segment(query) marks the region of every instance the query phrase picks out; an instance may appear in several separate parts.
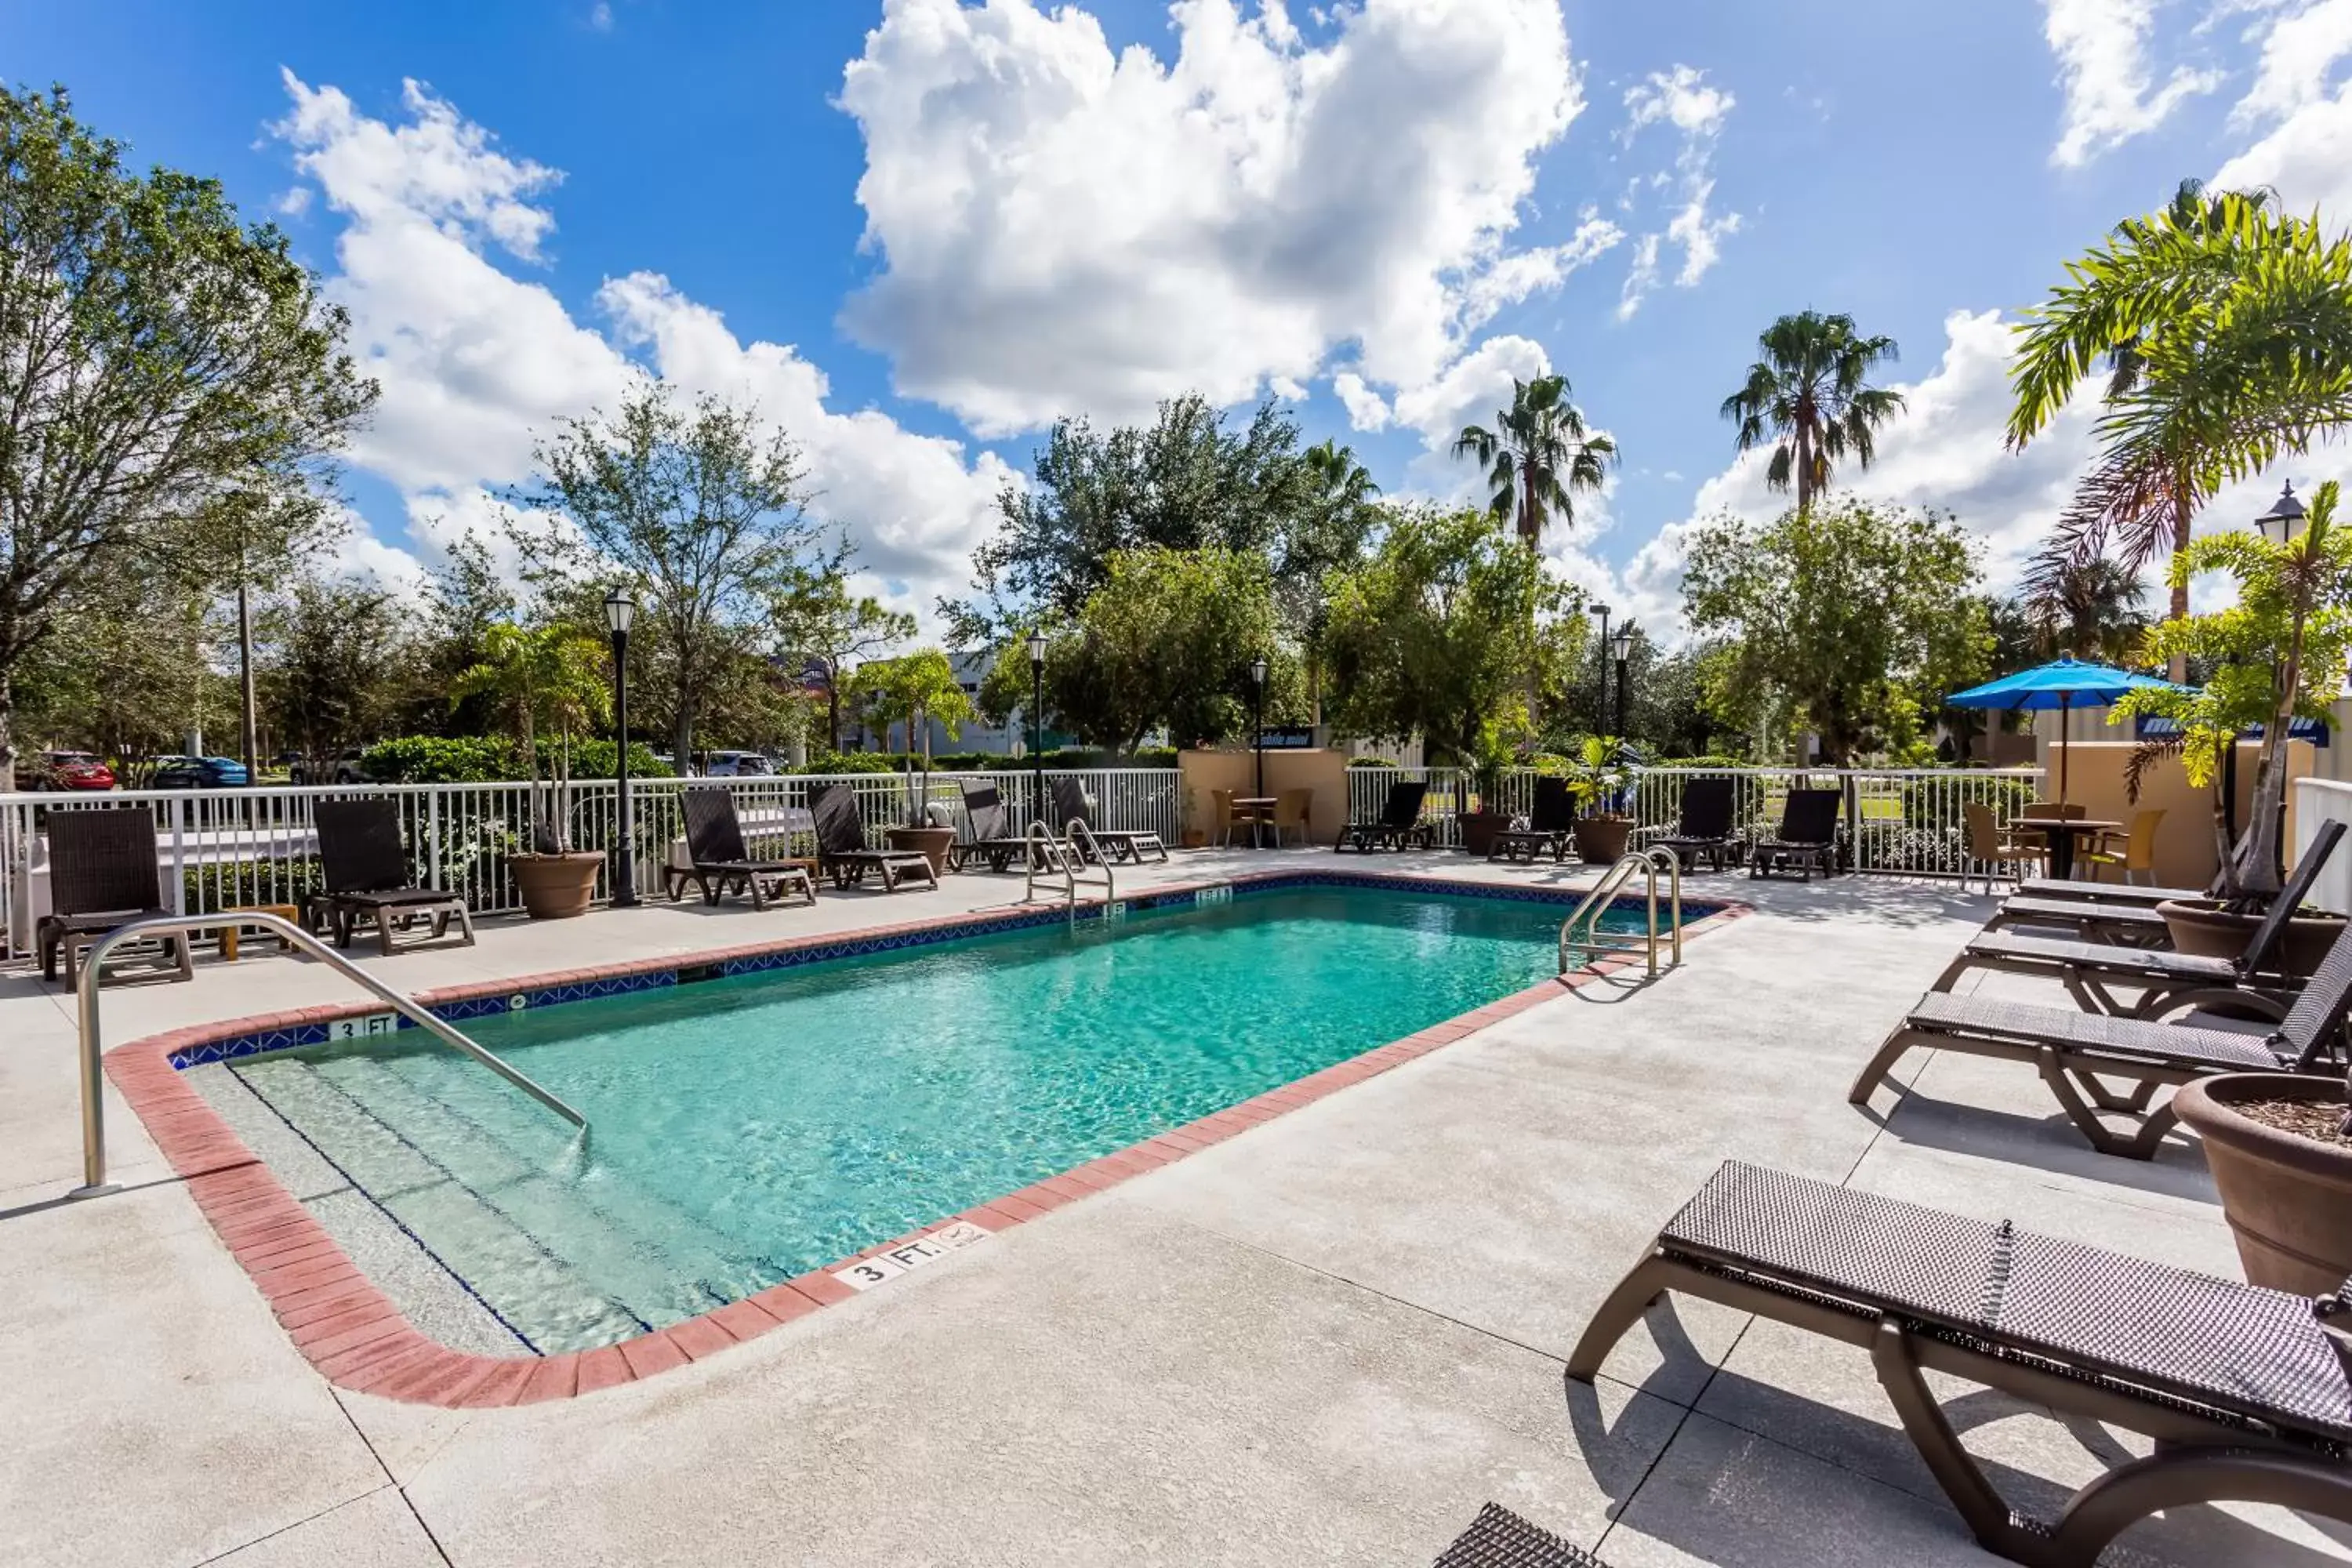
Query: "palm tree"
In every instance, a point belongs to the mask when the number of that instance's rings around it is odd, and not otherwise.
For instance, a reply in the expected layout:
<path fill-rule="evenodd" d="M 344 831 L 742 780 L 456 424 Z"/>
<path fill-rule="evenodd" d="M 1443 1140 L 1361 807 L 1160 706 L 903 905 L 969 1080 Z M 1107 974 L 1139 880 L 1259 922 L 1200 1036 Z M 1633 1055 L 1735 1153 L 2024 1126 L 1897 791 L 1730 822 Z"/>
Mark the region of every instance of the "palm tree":
<path fill-rule="evenodd" d="M 2100 556 L 2112 543 L 2127 570 L 2188 545 L 2198 509 L 2227 482 L 2253 474 L 2352 415 L 2352 240 L 2325 238 L 2315 222 L 2272 212 L 2268 192 L 2206 194 L 2195 181 L 2184 181 L 2165 210 L 2117 225 L 2105 244 L 2068 266 L 2069 279 L 2021 322 L 2008 443 L 2021 449 L 2067 407 L 2078 384 L 2104 365 L 2107 375 L 2097 432 L 2106 449 L 2065 510 L 2043 557 L 2053 565 Z M 2188 616 L 2187 584 L 2174 584 L 2168 619 Z"/>
<path fill-rule="evenodd" d="M 2139 608 L 2146 590 L 2137 574 L 2111 558 L 2101 557 L 2084 562 L 2067 562 L 2028 574 L 2024 610 L 2042 658 L 2066 657 L 2119 665 L 2130 662 L 2151 621 Z"/>
<path fill-rule="evenodd" d="M 1328 439 L 1301 454 L 1315 503 L 1304 512 L 1286 544 L 1277 587 L 1286 616 L 1297 633 L 1304 653 L 1312 724 L 1319 727 L 1323 721 L 1320 646 L 1328 616 L 1327 578 L 1330 573 L 1358 562 L 1374 516 L 1373 502 L 1380 488 L 1350 448 Z"/>
<path fill-rule="evenodd" d="M 526 773 L 532 817 L 530 847 L 536 852 L 566 852 L 570 849 L 569 748 L 572 733 L 604 722 L 610 710 L 603 647 L 596 639 L 571 626 L 525 627 L 502 623 L 488 627 L 482 641 L 483 660 L 457 674 L 449 689 L 452 708 L 472 696 L 488 695 L 507 708 L 513 721 Z M 541 813 L 536 731 L 542 721 L 557 729 L 560 738 L 556 773 L 556 805 L 551 825 Z"/>
<path fill-rule="evenodd" d="M 1321 444 L 1307 448 L 1302 457 L 1318 500 L 1334 506 L 1349 507 L 1368 504 L 1380 490 L 1367 468 L 1358 460 L 1352 447 L 1340 446 L 1328 438 Z"/>
<path fill-rule="evenodd" d="M 1862 337 L 1848 314 L 1823 315 L 1809 310 L 1777 319 L 1759 338 L 1762 357 L 1750 366 L 1744 386 L 1722 403 L 1721 414 L 1738 426 L 1737 447 L 1741 453 L 1770 442 L 1775 449 L 1767 470 L 1767 484 L 1775 490 L 1794 489 L 1801 511 L 1830 484 L 1836 464 L 1850 456 L 1864 469 L 1874 461 L 1876 429 L 1904 407 L 1903 395 L 1865 384 L 1874 366 L 1898 359 L 1897 344 L 1886 335 Z"/>
<path fill-rule="evenodd" d="M 1489 471 L 1494 515 L 1515 522 L 1519 538 L 1538 549 L 1546 525 L 1555 515 L 1563 527 L 1573 524 L 1573 494 L 1599 490 L 1619 451 L 1608 435 L 1588 433 L 1582 414 L 1572 403 L 1566 376 L 1552 374 L 1530 382 L 1515 379 L 1512 406 L 1497 412 L 1495 429 L 1465 425 L 1451 448 L 1454 458 L 1470 457 Z"/>

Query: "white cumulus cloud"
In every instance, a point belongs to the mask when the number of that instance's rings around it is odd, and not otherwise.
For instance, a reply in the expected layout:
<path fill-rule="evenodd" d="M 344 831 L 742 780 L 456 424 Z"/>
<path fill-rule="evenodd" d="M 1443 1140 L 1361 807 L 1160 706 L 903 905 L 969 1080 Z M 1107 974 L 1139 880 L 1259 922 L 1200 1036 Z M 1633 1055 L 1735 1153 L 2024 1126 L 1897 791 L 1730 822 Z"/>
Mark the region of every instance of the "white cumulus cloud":
<path fill-rule="evenodd" d="M 1664 123 L 1679 132 L 1681 139 L 1670 171 L 1661 170 L 1630 187 L 1622 203 L 1630 209 L 1638 195 L 1651 191 L 1667 191 L 1679 203 L 1662 231 L 1644 232 L 1635 243 L 1615 314 L 1621 321 L 1634 316 L 1659 281 L 1661 244 L 1679 246 L 1683 258 L 1673 279 L 1678 287 L 1695 287 L 1720 259 L 1723 240 L 1738 230 L 1741 219 L 1737 212 L 1709 213 L 1716 183 L 1711 171 L 1715 149 L 1736 101 L 1731 92 L 1707 83 L 1704 70 L 1678 63 L 1669 70 L 1652 73 L 1624 93 L 1626 119 L 1617 137 L 1629 149 L 1646 127 Z"/>
<path fill-rule="evenodd" d="M 2063 121 L 2051 162 L 2063 167 L 2076 167 L 2135 137 L 2156 129 L 2187 99 L 2213 90 L 2224 79 L 2222 72 L 2179 62 L 2158 82 L 2150 51 L 2162 0 L 2045 0 L 2044 37 L 2057 60 L 2063 96 Z"/>

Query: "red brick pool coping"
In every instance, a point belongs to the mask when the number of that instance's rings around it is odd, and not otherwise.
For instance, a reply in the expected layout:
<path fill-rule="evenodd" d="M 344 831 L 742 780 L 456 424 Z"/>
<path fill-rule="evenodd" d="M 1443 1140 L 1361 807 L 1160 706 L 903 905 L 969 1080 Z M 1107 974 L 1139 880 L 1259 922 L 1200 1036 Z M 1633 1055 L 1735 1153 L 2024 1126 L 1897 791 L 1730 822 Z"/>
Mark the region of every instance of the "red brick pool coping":
<path fill-rule="evenodd" d="M 416 1330 L 170 1062 L 171 1053 L 229 1038 L 381 1011 L 375 1003 L 332 1005 L 194 1026 L 126 1043 L 107 1052 L 105 1068 L 231 1253 L 252 1278 L 298 1348 L 336 1386 L 383 1398 L 449 1408 L 488 1408 L 575 1397 L 701 1360 L 858 1293 L 832 1278 L 835 1271 L 961 1222 L 998 1233 L 1169 1163 L 1437 1049 L 1563 993 L 1634 966 L 1631 959 L 1604 959 L 1566 978 L 1546 981 L 1241 1102 L 698 1316 L 611 1346 L 541 1356 L 492 1358 L 447 1348 Z M 429 991 L 415 997 L 425 1005 L 688 967 L 912 931 L 994 923 L 988 913 L 963 914 Z M 1273 872 L 1138 890 L 1140 900 L 1295 875 Z M 1684 929 L 1686 938 L 1752 912 L 1750 905 L 1730 902 Z M 1494 885 L 1415 876 L 1409 879 L 1451 891 L 1492 893 Z"/>

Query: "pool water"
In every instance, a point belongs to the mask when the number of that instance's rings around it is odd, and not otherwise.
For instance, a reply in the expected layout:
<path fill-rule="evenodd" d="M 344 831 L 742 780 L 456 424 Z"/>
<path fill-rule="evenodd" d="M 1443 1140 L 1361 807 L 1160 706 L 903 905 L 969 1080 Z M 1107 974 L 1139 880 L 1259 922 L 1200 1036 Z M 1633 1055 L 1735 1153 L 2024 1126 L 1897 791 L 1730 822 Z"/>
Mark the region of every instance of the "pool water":
<path fill-rule="evenodd" d="M 475 1037 L 585 1113 L 593 1130 L 585 1139 L 478 1066 L 418 1033 L 245 1059 L 234 1070 L 527 1342 L 545 1352 L 588 1348 L 690 1317 L 1225 1107 L 1525 987 L 1553 973 L 1561 908 L 1554 904 L 1336 887 L 1277 891 L 1077 928 L 1046 927 L 521 1012 L 467 1024 Z"/>

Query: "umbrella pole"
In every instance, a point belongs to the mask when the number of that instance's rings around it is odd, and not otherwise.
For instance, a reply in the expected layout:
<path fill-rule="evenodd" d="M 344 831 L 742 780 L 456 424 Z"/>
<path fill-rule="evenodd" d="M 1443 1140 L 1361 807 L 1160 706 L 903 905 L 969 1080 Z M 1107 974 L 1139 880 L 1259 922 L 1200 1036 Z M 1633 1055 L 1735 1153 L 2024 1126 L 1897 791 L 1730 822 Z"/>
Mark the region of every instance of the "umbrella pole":
<path fill-rule="evenodd" d="M 2069 719 L 2071 694 L 2062 692 L 2060 704 L 2061 722 L 2061 764 L 2060 816 L 2063 817 L 2068 800 L 2068 764 L 2070 758 L 2070 729 Z"/>

